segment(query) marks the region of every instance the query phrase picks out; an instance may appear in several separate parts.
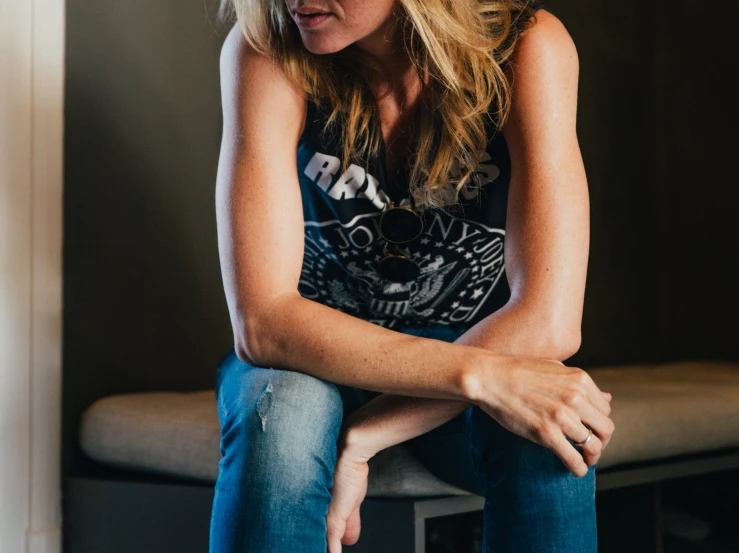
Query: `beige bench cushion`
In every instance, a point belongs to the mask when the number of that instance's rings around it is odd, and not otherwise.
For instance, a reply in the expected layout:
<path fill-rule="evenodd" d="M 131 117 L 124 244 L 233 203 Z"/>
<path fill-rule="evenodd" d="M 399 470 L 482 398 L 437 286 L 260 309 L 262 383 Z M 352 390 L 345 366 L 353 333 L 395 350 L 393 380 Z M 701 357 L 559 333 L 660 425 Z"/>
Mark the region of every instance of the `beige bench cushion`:
<path fill-rule="evenodd" d="M 739 447 L 739 363 L 715 361 L 681 361 L 654 365 L 625 365 L 587 370 L 600 389 L 613 394 L 611 415 L 616 427 L 612 438 L 598 465 L 598 469 L 629 462 L 635 462 L 714 450 Z"/>
<path fill-rule="evenodd" d="M 626 463 L 739 446 L 739 364 L 713 361 L 684 361 L 657 365 L 625 365 L 587 370 L 600 388 L 613 394 L 611 417 L 616 425 L 616 430 L 597 467 L 602 469 Z M 82 415 L 79 437 L 82 450 L 95 460 L 124 468 L 138 469 L 214 482 L 218 471 L 220 431 L 214 390 L 191 393 L 169 392 L 150 392 L 110 396 L 94 402 Z M 469 493 L 437 479 L 415 459 L 403 443 L 382 452 L 371 460 L 367 496 L 372 497 L 463 495 Z"/>
<path fill-rule="evenodd" d="M 220 456 L 220 427 L 214 389 L 191 393 L 167 392 L 149 392 L 109 396 L 96 401 L 84 413 L 81 420 L 79 438 L 83 451 L 95 460 L 123 468 L 151 471 L 174 476 L 186 477 L 215 482 Z M 378 453 L 370 462 L 370 474 L 368 478 L 368 497 L 388 497 L 454 495 L 463 495 L 469 493 L 439 479 L 426 470 L 410 452 L 404 443 Z"/>

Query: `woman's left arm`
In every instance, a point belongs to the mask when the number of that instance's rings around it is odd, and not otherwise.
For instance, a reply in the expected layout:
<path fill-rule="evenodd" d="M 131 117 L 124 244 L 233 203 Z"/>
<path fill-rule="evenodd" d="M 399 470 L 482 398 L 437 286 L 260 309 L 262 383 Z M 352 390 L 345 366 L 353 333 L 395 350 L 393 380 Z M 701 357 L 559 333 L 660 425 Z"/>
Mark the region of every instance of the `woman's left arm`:
<path fill-rule="evenodd" d="M 589 245 L 589 196 L 585 172 L 576 134 L 578 71 L 577 53 L 571 37 L 559 20 L 542 9 L 537 15 L 537 23 L 520 37 L 508 69 L 513 89 L 510 116 L 503 129 L 512 164 L 512 176 L 509 189 L 504 254 L 505 268 L 512 293 L 509 302 L 466 331 L 454 342 L 486 348 L 500 355 L 543 358 L 562 361 L 573 355 L 580 347 L 580 332 Z M 361 477 L 341 476 L 356 474 L 355 466 L 363 466 L 376 452 L 425 433 L 449 420 L 471 405 L 469 402 L 382 394 L 350 414 L 343 426 L 336 480 L 343 488 L 352 480 L 367 488 Z M 341 493 L 336 489 L 338 505 L 331 505 L 330 527 L 345 544 L 355 543 L 359 533 L 358 501 L 351 492 Z M 598 459 L 585 459 L 590 465 Z M 366 466 L 359 473 L 366 474 Z"/>
<path fill-rule="evenodd" d="M 542 9 L 537 15 L 537 22 L 520 37 L 508 69 L 513 89 L 510 116 L 503 129 L 512 164 L 512 176 L 509 191 L 504 253 L 505 269 L 511 290 L 509 302 L 479 322 L 454 342 L 486 348 L 501 355 L 547 358 L 562 361 L 573 355 L 579 348 L 589 244 L 589 197 L 586 176 L 576 134 L 577 91 L 579 66 L 574 42 L 558 18 Z M 344 446 L 358 445 L 368 451 L 381 450 L 424 433 L 449 420 L 471 404 L 467 402 L 382 394 L 351 414 L 345 428 Z"/>

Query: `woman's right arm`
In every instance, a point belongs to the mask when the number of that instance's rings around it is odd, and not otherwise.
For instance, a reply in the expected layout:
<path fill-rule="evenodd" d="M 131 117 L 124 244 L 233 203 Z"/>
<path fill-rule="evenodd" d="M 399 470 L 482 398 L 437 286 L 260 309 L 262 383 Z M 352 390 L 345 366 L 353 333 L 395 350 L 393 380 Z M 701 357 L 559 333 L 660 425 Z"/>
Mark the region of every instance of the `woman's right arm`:
<path fill-rule="evenodd" d="M 452 399 L 465 397 L 463 376 L 467 367 L 485 362 L 492 368 L 503 359 L 481 348 L 465 346 L 403 334 L 366 321 L 301 296 L 298 290 L 304 252 L 304 223 L 296 160 L 297 145 L 306 115 L 307 102 L 300 92 L 293 89 L 279 67 L 249 48 L 238 26 L 234 26 L 223 46 L 221 57 L 221 86 L 224 119 L 216 189 L 218 241 L 222 275 L 234 336 L 235 351 L 241 360 L 257 365 L 301 371 L 332 382 L 388 393 Z"/>
<path fill-rule="evenodd" d="M 537 383 L 567 394 L 573 390 L 583 390 L 594 406 L 603 402 L 602 394 L 591 380 L 583 381 L 584 371 L 548 360 L 497 355 L 483 348 L 408 335 L 388 329 L 303 297 L 297 292 L 304 252 L 304 226 L 301 195 L 297 173 L 297 145 L 306 113 L 306 99 L 293 89 L 278 66 L 258 55 L 246 43 L 236 25 L 224 44 L 221 61 L 224 126 L 218 172 L 216 199 L 219 248 L 224 286 L 233 328 L 235 349 L 239 358 L 251 364 L 299 371 L 333 382 L 391 394 L 433 398 L 470 400 L 493 413 L 507 391 L 495 387 L 498 373 L 524 364 L 542 374 Z M 486 397 L 479 397 L 480 381 L 487 381 Z"/>

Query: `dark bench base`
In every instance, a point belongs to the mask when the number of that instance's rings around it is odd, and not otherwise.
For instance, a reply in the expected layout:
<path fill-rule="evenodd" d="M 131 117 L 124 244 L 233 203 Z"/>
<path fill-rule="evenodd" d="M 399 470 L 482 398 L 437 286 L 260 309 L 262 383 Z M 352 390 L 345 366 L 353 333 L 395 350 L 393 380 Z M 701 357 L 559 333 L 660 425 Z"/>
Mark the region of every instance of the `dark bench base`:
<path fill-rule="evenodd" d="M 173 480 L 169 482 L 110 480 L 71 477 L 65 480 L 64 503 L 64 553 L 207 553 L 211 503 L 213 498 L 213 485 Z M 739 468 L 739 450 L 730 450 L 707 455 L 679 457 L 666 462 L 636 464 L 599 472 L 597 476 L 597 504 L 600 553 L 663 553 L 660 519 L 661 507 L 661 482 L 677 478 Z M 362 506 L 363 531 L 358 544 L 343 547 L 348 553 L 426 553 L 426 521 L 434 517 L 481 510 L 485 499 L 477 496 L 454 496 L 437 498 L 395 499 L 366 498 Z"/>

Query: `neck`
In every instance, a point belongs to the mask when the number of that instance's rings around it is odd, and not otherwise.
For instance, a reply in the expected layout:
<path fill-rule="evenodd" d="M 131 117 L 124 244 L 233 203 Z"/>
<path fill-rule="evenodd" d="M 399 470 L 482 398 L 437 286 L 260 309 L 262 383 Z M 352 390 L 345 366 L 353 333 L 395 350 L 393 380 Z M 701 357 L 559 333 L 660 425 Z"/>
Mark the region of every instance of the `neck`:
<path fill-rule="evenodd" d="M 400 99 L 413 96 L 420 83 L 418 75 L 403 45 L 402 27 L 400 20 L 394 14 L 382 25 L 370 34 L 355 43 L 356 47 L 375 62 L 382 70 L 382 75 L 373 75 L 370 80 L 377 97 L 381 97 L 390 90 L 394 90 L 394 96 Z"/>

